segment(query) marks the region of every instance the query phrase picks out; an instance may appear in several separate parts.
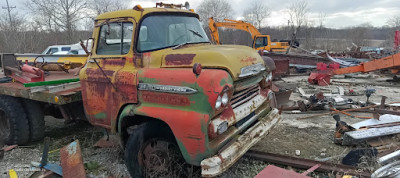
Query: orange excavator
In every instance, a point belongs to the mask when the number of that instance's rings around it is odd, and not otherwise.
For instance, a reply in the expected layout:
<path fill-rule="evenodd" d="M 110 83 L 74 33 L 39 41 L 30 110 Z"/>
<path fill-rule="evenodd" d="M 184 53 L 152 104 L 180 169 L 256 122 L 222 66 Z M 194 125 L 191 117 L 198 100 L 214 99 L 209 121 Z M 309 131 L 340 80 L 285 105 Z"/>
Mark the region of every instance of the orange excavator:
<path fill-rule="evenodd" d="M 290 40 L 288 40 L 277 42 L 271 41 L 270 35 L 263 35 L 251 24 L 247 22 L 228 19 L 224 19 L 224 21 L 222 22 L 215 22 L 215 21 L 212 16 L 210 19 L 209 17 L 209 28 L 211 32 L 211 36 L 213 41 L 217 44 L 221 44 L 221 42 L 219 38 L 219 34 L 218 29 L 220 27 L 235 29 L 246 31 L 250 33 L 253 40 L 252 44 L 252 48 L 256 49 L 257 50 L 265 50 L 270 52 L 274 52 L 281 53 L 286 52 L 290 46 Z M 295 42 L 294 46 L 299 46 L 298 42 Z"/>
<path fill-rule="evenodd" d="M 400 70 L 400 53 L 396 53 L 396 54 L 378 59 L 376 59 L 353 66 L 341 68 L 336 67 L 336 70 L 335 68 L 327 69 L 326 68 L 322 70 L 316 71 L 311 73 L 308 79 L 308 82 L 312 84 L 317 84 L 322 86 L 327 85 L 330 83 L 330 78 L 332 75 L 349 74 L 349 73 L 364 72 L 362 73 L 374 71 L 382 69 L 392 69 L 392 73 L 398 73 Z M 317 69 L 319 68 L 317 63 Z M 395 76 L 394 79 L 396 78 Z"/>

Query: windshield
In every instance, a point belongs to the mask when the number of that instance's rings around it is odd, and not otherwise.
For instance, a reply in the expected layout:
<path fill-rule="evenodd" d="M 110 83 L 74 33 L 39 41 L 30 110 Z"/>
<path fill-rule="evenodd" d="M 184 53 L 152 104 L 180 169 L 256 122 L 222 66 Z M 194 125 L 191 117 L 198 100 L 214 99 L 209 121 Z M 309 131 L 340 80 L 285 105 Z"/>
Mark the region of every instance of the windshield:
<path fill-rule="evenodd" d="M 153 15 L 155 16 L 150 16 L 144 19 L 141 25 L 139 33 L 139 40 L 137 44 L 137 49 L 139 52 L 143 52 L 166 48 L 175 46 L 186 43 L 200 43 L 209 42 L 208 38 L 200 24 L 199 20 L 195 17 L 185 16 L 157 15 Z"/>

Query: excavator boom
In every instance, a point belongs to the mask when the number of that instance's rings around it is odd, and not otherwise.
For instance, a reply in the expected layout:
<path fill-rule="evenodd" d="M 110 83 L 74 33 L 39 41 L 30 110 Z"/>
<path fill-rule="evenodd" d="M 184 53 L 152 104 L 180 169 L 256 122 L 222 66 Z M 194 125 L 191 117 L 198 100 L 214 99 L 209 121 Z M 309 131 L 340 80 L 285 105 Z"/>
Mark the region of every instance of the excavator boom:
<path fill-rule="evenodd" d="M 326 71 L 319 71 L 313 72 L 311 73 L 309 78 L 308 79 L 309 83 L 321 85 L 324 85 L 331 82 L 327 81 L 330 80 L 330 76 L 335 75 L 347 74 L 359 72 L 369 72 L 383 69 L 398 68 L 400 67 L 400 53 L 396 53 L 396 54 L 378 59 L 376 59 L 366 62 L 360 64 L 356 66 L 346 67 L 345 68 L 333 69 Z"/>
<path fill-rule="evenodd" d="M 250 33 L 252 35 L 251 36 L 253 40 L 256 35 L 261 35 L 261 33 L 251 24 L 244 21 L 240 21 L 228 19 L 224 19 L 224 22 L 215 22 L 213 18 L 214 17 L 209 18 L 209 26 L 211 33 L 212 39 L 218 44 L 220 44 L 218 29 L 220 27 L 235 29 L 242 30 Z"/>
<path fill-rule="evenodd" d="M 221 27 L 240 30 L 244 31 L 249 32 L 253 41 L 252 46 L 254 48 L 258 50 L 266 50 L 272 52 L 286 52 L 289 47 L 289 43 L 287 42 L 271 42 L 270 36 L 268 35 L 263 35 L 251 24 L 247 22 L 238 20 L 224 19 L 224 21 L 222 22 L 215 22 L 215 21 L 212 17 L 210 18 L 209 19 L 209 27 L 211 34 L 212 40 L 217 44 L 221 44 L 221 42 L 219 38 L 219 35 L 218 28 Z"/>
<path fill-rule="evenodd" d="M 333 70 L 333 74 L 338 75 L 342 74 L 346 74 L 360 72 L 369 72 L 378 70 L 383 69 L 393 68 L 396 67 L 400 67 L 400 53 L 396 53 L 396 54 L 378 59 L 377 59 L 362 63 L 360 65 Z"/>

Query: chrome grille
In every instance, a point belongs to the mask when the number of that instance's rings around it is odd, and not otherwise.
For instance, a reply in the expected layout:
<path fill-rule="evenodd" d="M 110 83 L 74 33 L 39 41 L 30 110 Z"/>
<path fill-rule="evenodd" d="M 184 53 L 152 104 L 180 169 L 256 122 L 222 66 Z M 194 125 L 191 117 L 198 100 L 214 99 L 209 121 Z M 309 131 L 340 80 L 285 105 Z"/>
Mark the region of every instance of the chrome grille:
<path fill-rule="evenodd" d="M 230 103 L 233 109 L 250 100 L 259 94 L 259 89 L 260 91 L 259 85 L 253 85 L 255 86 L 251 86 L 238 91 L 235 91 L 231 100 Z"/>

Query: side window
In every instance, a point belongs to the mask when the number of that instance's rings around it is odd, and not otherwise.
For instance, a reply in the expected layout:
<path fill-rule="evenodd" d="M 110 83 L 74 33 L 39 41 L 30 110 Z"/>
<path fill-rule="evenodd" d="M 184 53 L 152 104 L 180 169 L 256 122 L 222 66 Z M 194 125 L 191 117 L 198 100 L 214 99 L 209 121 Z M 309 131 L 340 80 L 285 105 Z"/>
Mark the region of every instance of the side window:
<path fill-rule="evenodd" d="M 58 48 L 50 48 L 47 52 L 46 54 L 52 54 L 58 52 Z"/>
<path fill-rule="evenodd" d="M 255 48 L 264 47 L 264 46 L 268 46 L 268 38 L 266 37 L 258 37 L 260 38 L 256 38 L 255 44 Z"/>
<path fill-rule="evenodd" d="M 268 46 L 268 38 L 266 37 L 264 37 L 264 46 Z"/>
<path fill-rule="evenodd" d="M 130 22 L 114 22 L 116 23 L 111 23 L 102 25 L 100 31 L 99 39 L 97 45 L 97 49 L 96 53 L 99 55 L 119 55 L 126 54 L 130 51 L 131 47 L 131 43 L 133 31 L 133 24 Z"/>
<path fill-rule="evenodd" d="M 71 50 L 71 47 L 63 47 L 62 46 L 61 51 L 67 51 Z"/>
<path fill-rule="evenodd" d="M 256 38 L 255 44 L 255 48 L 258 48 L 263 46 L 263 38 Z"/>

